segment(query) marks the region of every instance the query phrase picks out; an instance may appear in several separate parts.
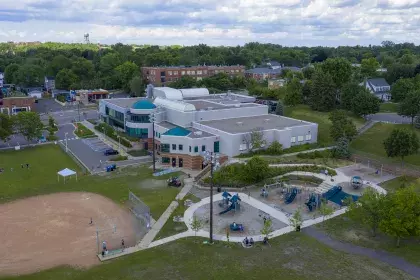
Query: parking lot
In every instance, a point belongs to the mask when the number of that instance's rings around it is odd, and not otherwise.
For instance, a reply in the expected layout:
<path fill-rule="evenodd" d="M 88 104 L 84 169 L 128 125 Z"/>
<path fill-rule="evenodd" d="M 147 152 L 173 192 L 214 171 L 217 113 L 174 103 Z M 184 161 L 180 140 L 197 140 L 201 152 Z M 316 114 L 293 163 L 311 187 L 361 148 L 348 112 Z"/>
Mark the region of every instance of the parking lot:
<path fill-rule="evenodd" d="M 82 141 L 94 151 L 97 152 L 104 153 L 105 151 L 106 150 L 112 148 L 106 144 L 101 140 L 98 138 L 89 138 L 87 139 L 83 139 Z"/>

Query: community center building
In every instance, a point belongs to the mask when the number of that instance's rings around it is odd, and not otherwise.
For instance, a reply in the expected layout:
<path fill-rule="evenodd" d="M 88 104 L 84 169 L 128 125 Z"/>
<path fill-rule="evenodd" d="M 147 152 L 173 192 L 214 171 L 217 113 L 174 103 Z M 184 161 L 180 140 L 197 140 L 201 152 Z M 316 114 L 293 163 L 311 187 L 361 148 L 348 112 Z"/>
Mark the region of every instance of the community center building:
<path fill-rule="evenodd" d="M 192 169 L 199 169 L 203 167 L 202 153 L 206 151 L 219 153 L 224 160 L 230 157 L 249 152 L 252 147 L 251 135 L 256 131 L 262 134 L 267 147 L 274 141 L 278 141 L 284 148 L 307 143 L 313 143 L 317 141 L 318 124 L 276 115 L 268 113 L 268 106 L 255 103 L 254 97 L 230 93 L 212 94 L 205 88 L 177 89 L 166 87 L 157 87 L 150 90 L 147 98 L 127 98 L 105 99 L 100 100 L 99 110 L 103 121 L 124 131 L 131 137 L 137 137 L 143 140 L 145 149 L 151 149 L 153 136 L 155 140 L 155 148 L 160 156 L 161 162 L 174 167 L 184 167 Z M 152 119 L 154 123 L 154 134 L 152 124 Z"/>

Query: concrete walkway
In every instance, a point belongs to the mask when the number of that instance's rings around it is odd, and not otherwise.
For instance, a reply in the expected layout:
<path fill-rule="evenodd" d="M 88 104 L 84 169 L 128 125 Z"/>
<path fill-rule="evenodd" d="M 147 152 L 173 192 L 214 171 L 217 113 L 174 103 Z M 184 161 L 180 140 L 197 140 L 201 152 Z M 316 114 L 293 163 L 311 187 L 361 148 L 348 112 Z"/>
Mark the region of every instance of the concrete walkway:
<path fill-rule="evenodd" d="M 364 256 L 387 263 L 417 278 L 420 278 L 420 267 L 415 265 L 408 262 L 402 258 L 391 254 L 381 250 L 376 250 L 369 248 L 362 247 L 332 239 L 331 237 L 319 230 L 313 227 L 307 227 L 301 231 L 314 238 L 320 242 L 336 250 L 352 254 Z"/>

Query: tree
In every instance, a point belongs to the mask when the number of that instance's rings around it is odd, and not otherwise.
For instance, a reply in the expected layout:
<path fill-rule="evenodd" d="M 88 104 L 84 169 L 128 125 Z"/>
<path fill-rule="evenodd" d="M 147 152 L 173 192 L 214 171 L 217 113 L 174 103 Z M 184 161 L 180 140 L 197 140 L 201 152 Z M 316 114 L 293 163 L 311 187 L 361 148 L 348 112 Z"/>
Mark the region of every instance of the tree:
<path fill-rule="evenodd" d="M 290 224 L 291 224 L 297 232 L 299 228 L 300 228 L 303 223 L 303 219 L 301 211 L 301 210 L 300 206 L 289 219 Z"/>
<path fill-rule="evenodd" d="M 0 114 L 0 140 L 2 140 L 4 142 L 8 141 L 10 136 L 13 134 L 13 119 L 8 115 L 1 113 Z"/>
<path fill-rule="evenodd" d="M 197 218 L 196 215 L 194 215 L 192 220 L 190 224 L 191 229 L 195 232 L 195 237 L 196 235 L 196 233 L 203 228 L 204 224 L 203 221 Z"/>
<path fill-rule="evenodd" d="M 334 158 L 349 159 L 351 155 L 351 153 L 349 147 L 350 146 L 349 139 L 348 139 L 345 137 L 340 137 L 336 142 L 335 147 L 332 151 L 332 155 Z"/>
<path fill-rule="evenodd" d="M 267 152 L 270 154 L 274 155 L 278 155 L 282 154 L 283 148 L 282 143 L 281 145 L 277 140 L 273 141 L 267 149 Z"/>
<path fill-rule="evenodd" d="M 20 67 L 18 64 L 14 63 L 11 64 L 10 64 L 5 68 L 4 75 L 4 79 L 6 83 L 15 84 L 16 82 L 16 75 Z"/>
<path fill-rule="evenodd" d="M 48 119 L 49 127 L 52 129 L 54 129 L 56 126 L 54 118 L 50 115 L 49 115 Z"/>
<path fill-rule="evenodd" d="M 420 113 L 419 113 L 416 118 L 415 121 L 415 128 L 420 129 Z"/>
<path fill-rule="evenodd" d="M 367 188 L 357 202 L 350 203 L 347 214 L 352 219 L 370 228 L 372 236 L 376 236 L 377 230 L 379 226 L 382 221 L 385 208 L 385 195 L 381 194 L 375 190 L 371 188 Z"/>
<path fill-rule="evenodd" d="M 264 223 L 263 227 L 260 232 L 261 232 L 262 236 L 263 234 L 264 236 L 268 241 L 269 237 L 269 236 L 273 230 L 272 225 L 272 221 L 271 219 L 268 219 L 264 220 Z"/>
<path fill-rule="evenodd" d="M 388 157 L 400 157 L 403 165 L 404 157 L 417 153 L 419 146 L 419 140 L 417 136 L 414 131 L 410 131 L 406 129 L 395 128 L 391 133 L 384 141 L 383 144 Z"/>
<path fill-rule="evenodd" d="M 253 183 L 258 182 L 262 180 L 266 177 L 269 172 L 269 167 L 268 162 L 261 158 L 256 156 L 254 156 L 245 164 L 244 173 L 243 175 L 249 183 Z"/>
<path fill-rule="evenodd" d="M 294 78 L 286 85 L 286 95 L 284 99 L 285 104 L 290 106 L 294 106 L 302 103 L 302 87 L 300 83 L 300 79 Z"/>
<path fill-rule="evenodd" d="M 410 117 L 412 126 L 414 125 L 414 120 L 416 116 L 420 113 L 420 91 L 412 91 L 414 92 L 409 92 L 400 104 L 398 110 L 398 114 L 403 116 Z"/>
<path fill-rule="evenodd" d="M 376 58 L 371 57 L 373 58 L 363 59 L 362 58 L 361 65 L 361 73 L 364 77 L 369 78 L 376 76 L 377 69 L 381 66 L 380 65 Z"/>
<path fill-rule="evenodd" d="M 71 69 L 75 75 L 76 74 L 78 76 L 79 80 L 88 80 L 92 79 L 95 75 L 95 73 L 94 66 L 92 62 L 84 58 L 78 58 L 74 61 L 73 61 Z"/>
<path fill-rule="evenodd" d="M 327 73 L 331 76 L 335 86 L 337 90 L 341 89 L 344 85 L 345 84 L 349 82 L 351 78 L 352 71 L 350 62 L 347 59 L 343 58 L 329 58 L 321 64 L 321 68 L 323 72 Z"/>
<path fill-rule="evenodd" d="M 320 208 L 319 207 L 319 212 L 323 217 L 323 221 L 325 221 L 325 217 L 326 218 L 334 213 L 334 208 L 328 204 L 328 201 L 322 198 Z"/>
<path fill-rule="evenodd" d="M 351 111 L 353 108 L 353 101 L 355 97 L 361 93 L 364 89 L 363 87 L 356 83 L 349 83 L 345 85 L 344 86 L 341 92 L 340 101 L 341 108 L 347 110 Z"/>
<path fill-rule="evenodd" d="M 256 128 L 255 130 L 251 131 L 250 136 L 250 145 L 251 150 L 256 150 L 260 149 L 265 146 L 266 142 L 265 138 L 264 140 L 264 135 L 262 131 L 260 129 Z"/>
<path fill-rule="evenodd" d="M 55 76 L 60 72 L 60 70 L 66 69 L 70 69 L 72 66 L 72 61 L 68 58 L 63 55 L 58 55 L 54 57 L 49 64 L 47 69 L 47 73 L 50 75 Z"/>
<path fill-rule="evenodd" d="M 178 80 L 169 84 L 169 86 L 175 88 L 179 89 L 184 88 L 192 88 L 196 86 L 196 81 L 193 77 L 189 76 L 183 76 Z"/>
<path fill-rule="evenodd" d="M 413 236 L 420 236 L 420 195 L 416 193 L 412 186 L 408 188 L 403 188 L 398 190 L 394 193 L 388 195 L 383 212 L 383 218 L 381 221 L 379 226 L 382 231 L 396 238 L 396 246 L 399 247 L 401 238 Z"/>
<path fill-rule="evenodd" d="M 109 53 L 100 58 L 99 69 L 103 76 L 108 76 L 113 74 L 115 68 L 119 65 L 121 65 L 122 62 L 120 58 L 119 54 L 115 53 Z"/>
<path fill-rule="evenodd" d="M 309 66 L 309 67 L 302 68 L 304 69 L 302 70 L 304 78 L 308 80 L 312 79 L 312 77 L 315 71 L 314 67 Z"/>
<path fill-rule="evenodd" d="M 359 94 L 354 97 L 352 107 L 352 111 L 357 115 L 365 117 L 367 115 L 374 114 L 380 111 L 380 100 L 375 96 L 369 92 L 365 89 L 363 89 Z"/>
<path fill-rule="evenodd" d="M 43 84 L 44 78 L 43 68 L 41 66 L 29 64 L 25 64 L 21 66 L 15 74 L 15 82 L 20 85 L 27 87 L 30 87 L 39 86 Z"/>
<path fill-rule="evenodd" d="M 60 89 L 69 90 L 78 82 L 78 78 L 77 75 L 74 74 L 72 70 L 67 69 L 63 69 L 59 71 L 55 79 L 55 82 L 56 88 Z"/>
<path fill-rule="evenodd" d="M 43 123 L 42 123 L 39 115 L 35 112 L 27 111 L 29 112 L 21 112 L 17 114 L 14 118 L 15 118 L 14 123 L 17 131 L 24 136 L 26 140 L 30 141 L 34 139 L 36 139 L 42 136 L 42 131 L 44 127 Z"/>
<path fill-rule="evenodd" d="M 336 91 L 334 83 L 332 78 L 329 74 L 317 69 L 313 77 L 311 88 L 311 92 L 309 97 L 308 102 L 311 108 L 318 111 L 329 111 L 335 107 L 336 101 Z"/>
<path fill-rule="evenodd" d="M 139 70 L 137 65 L 132 62 L 127 61 L 115 68 L 115 72 L 124 90 L 128 92 L 130 91 L 130 82 L 135 75 L 139 75 Z"/>
<path fill-rule="evenodd" d="M 329 119 L 332 123 L 331 129 L 330 130 L 330 134 L 334 141 L 338 141 L 339 139 L 343 137 L 349 140 L 351 140 L 357 133 L 356 127 L 351 119 L 347 117 L 346 112 L 345 112 L 341 110 L 337 110 L 330 113 Z"/>
<path fill-rule="evenodd" d="M 275 115 L 283 116 L 284 114 L 284 106 L 282 101 L 280 100 L 278 100 L 275 113 L 277 114 Z"/>
<path fill-rule="evenodd" d="M 414 77 L 414 69 L 415 67 L 411 65 L 403 64 L 396 63 L 388 67 L 386 75 L 386 80 L 391 84 L 402 78 L 410 78 Z"/>
<path fill-rule="evenodd" d="M 141 77 L 140 76 L 136 76 L 132 78 L 130 82 L 130 91 L 133 95 L 137 97 L 141 97 L 145 95 L 145 91 L 143 81 Z"/>
<path fill-rule="evenodd" d="M 415 86 L 414 81 L 413 79 L 406 78 L 408 79 L 400 79 L 393 84 L 392 83 L 391 92 L 392 100 L 395 102 L 399 102 L 403 100 L 408 92 L 415 90 Z"/>

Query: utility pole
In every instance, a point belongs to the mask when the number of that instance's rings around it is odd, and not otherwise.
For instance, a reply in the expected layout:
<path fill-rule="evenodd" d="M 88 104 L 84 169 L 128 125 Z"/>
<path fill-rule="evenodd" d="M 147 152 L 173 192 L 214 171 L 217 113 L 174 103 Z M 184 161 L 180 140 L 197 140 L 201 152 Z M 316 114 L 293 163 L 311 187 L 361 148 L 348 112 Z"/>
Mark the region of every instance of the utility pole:
<path fill-rule="evenodd" d="M 80 101 L 78 101 L 77 105 L 78 103 L 78 115 L 79 123 L 81 121 L 80 116 Z"/>
<path fill-rule="evenodd" d="M 65 135 L 65 142 L 66 148 L 66 152 L 68 152 L 67 140 L 67 136 L 68 132 L 66 132 Z"/>
<path fill-rule="evenodd" d="M 211 245 L 213 242 L 213 191 L 214 185 L 213 176 L 215 167 L 219 157 L 218 153 L 206 151 L 205 153 L 204 151 L 203 157 L 205 162 L 210 163 L 210 169 L 211 167 L 210 174 L 210 215 L 209 219 L 210 223 L 210 235 L 209 237 Z"/>
<path fill-rule="evenodd" d="M 152 152 L 153 168 L 153 172 L 156 172 L 156 166 L 155 161 L 156 163 L 155 156 L 155 126 L 156 116 L 154 111 L 153 113 L 151 113 L 149 117 L 151 122 L 152 122 Z"/>

